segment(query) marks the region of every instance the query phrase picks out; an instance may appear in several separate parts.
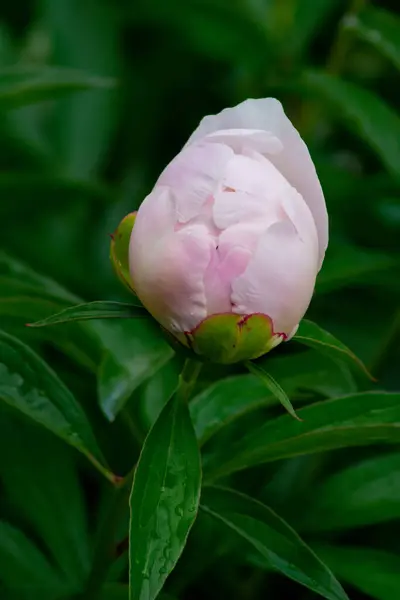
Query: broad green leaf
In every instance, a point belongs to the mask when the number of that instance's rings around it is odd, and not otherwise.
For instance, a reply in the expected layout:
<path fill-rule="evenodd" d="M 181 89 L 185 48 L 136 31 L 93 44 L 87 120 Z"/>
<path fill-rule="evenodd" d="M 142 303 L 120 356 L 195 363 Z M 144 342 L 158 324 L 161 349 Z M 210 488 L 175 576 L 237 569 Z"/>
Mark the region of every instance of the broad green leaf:
<path fill-rule="evenodd" d="M 248 369 L 252 374 L 256 376 L 261 380 L 272 395 L 276 397 L 289 414 L 296 419 L 298 418 L 289 398 L 286 393 L 275 379 L 260 365 L 253 363 L 249 361 L 246 365 Z"/>
<path fill-rule="evenodd" d="M 18 335 L 22 334 L 40 335 L 92 371 L 97 371 L 100 406 L 108 418 L 113 419 L 133 392 L 136 389 L 171 359 L 174 353 L 161 334 L 158 326 L 151 320 L 144 319 L 126 320 L 121 324 L 116 320 L 69 323 L 65 325 L 57 325 L 52 328 L 25 328 L 25 323 L 30 320 L 40 319 L 73 303 L 79 303 L 79 299 L 49 278 L 41 276 L 25 265 L 3 253 L 0 253 L 0 285 L 0 311 L 0 320 L 2 314 L 6 316 L 4 325 L 8 327 L 10 316 L 15 316 L 20 328 Z"/>
<path fill-rule="evenodd" d="M 98 373 L 98 392 L 100 405 L 107 418 L 112 421 L 123 407 L 125 403 L 136 389 L 171 359 L 174 354 L 172 348 L 164 340 L 157 325 L 152 320 L 142 319 L 121 322 L 107 323 L 98 322 L 94 323 L 97 332 L 108 346 Z"/>
<path fill-rule="evenodd" d="M 222 522 L 251 544 L 261 555 L 266 561 L 269 566 L 279 571 L 288 577 L 300 583 L 329 600 L 346 600 L 347 596 L 339 583 L 328 568 L 301 539 L 293 529 L 267 506 L 241 493 L 225 488 L 207 486 L 202 490 L 201 509 Z"/>
<path fill-rule="evenodd" d="M 356 18 L 348 19 L 345 23 L 345 27 L 350 30 L 355 32 L 360 38 L 368 42 L 392 62 L 396 67 L 400 69 L 400 46 L 399 42 L 400 36 L 400 18 L 394 12 L 390 12 L 383 9 L 377 8 L 371 6 L 364 10 Z"/>
<path fill-rule="evenodd" d="M 116 84 L 113 80 L 94 76 L 81 71 L 59 67 L 43 67 L 15 65 L 16 66 L 0 69 L 0 110 L 15 108 L 50 99 L 73 92 L 82 91 L 97 88 L 110 88 Z"/>
<path fill-rule="evenodd" d="M 224 426 L 239 417 L 262 406 L 272 405 L 276 403 L 276 399 L 266 388 L 265 384 L 252 375 L 239 375 L 222 379 L 214 383 L 192 399 L 189 405 L 191 416 L 198 439 L 204 443 Z"/>
<path fill-rule="evenodd" d="M 95 439 L 90 425 L 85 414 L 72 394 L 47 364 L 28 347 L 17 339 L 5 333 L 0 331 L 0 399 L 42 425 L 79 450 L 95 463 L 102 460 L 102 456 Z"/>
<path fill-rule="evenodd" d="M 56 64 L 75 69 L 80 69 L 107 78 L 119 77 L 122 68 L 120 51 L 121 23 L 114 9 L 114 3 L 108 4 L 94 0 L 56 0 L 43 0 L 41 15 L 52 36 L 52 59 Z M 98 89 L 68 98 L 58 103 L 55 108 L 54 125 L 52 131 L 56 153 L 66 173 L 73 177 L 88 178 L 95 173 L 108 150 L 117 122 L 120 106 L 119 97 L 121 93 L 111 89 Z"/>
<path fill-rule="evenodd" d="M 190 412 L 198 439 L 202 445 L 223 427 L 247 413 L 262 407 L 275 406 L 278 399 L 267 390 L 265 384 L 253 375 L 237 375 L 218 380 L 193 398 L 190 403 Z M 287 394 L 295 394 L 301 390 L 314 391 L 325 396 L 330 397 L 355 392 L 356 388 L 347 369 L 347 365 L 338 365 L 326 357 L 312 350 L 308 350 L 298 355 L 279 357 L 270 356 L 262 363 L 275 378 L 278 378 L 282 387 Z"/>
<path fill-rule="evenodd" d="M 334 449 L 381 442 L 396 443 L 400 442 L 400 394 L 381 392 L 367 392 L 320 402 L 297 411 L 303 422 L 294 421 L 289 415 L 267 421 L 256 430 L 252 431 L 225 450 L 206 458 L 204 468 L 208 480 L 224 476 L 230 473 L 263 463 L 299 455 L 326 451 Z"/>
<path fill-rule="evenodd" d="M 332 111 L 337 119 L 343 119 L 378 155 L 387 169 L 394 175 L 398 177 L 400 173 L 400 146 L 398 142 L 400 135 L 400 117 L 386 103 L 373 93 L 355 84 L 346 82 L 331 75 L 315 71 L 305 73 L 303 81 L 306 88 L 326 103 L 332 107 Z"/>
<path fill-rule="evenodd" d="M 69 591 L 61 576 L 57 573 L 42 553 L 22 531 L 5 521 L 0 521 L 0 579 L 7 591 L 7 599 L 9 593 L 18 591 L 19 598 L 52 600 L 61 596 Z"/>
<path fill-rule="evenodd" d="M 371 377 L 361 360 L 348 348 L 331 334 L 325 331 L 316 324 L 310 321 L 303 319 L 296 334 L 293 339 L 298 342 L 324 353 L 334 360 L 342 360 L 346 362 L 351 366 L 356 365 L 369 377 Z"/>
<path fill-rule="evenodd" d="M 17 414 L 3 408 L 0 412 L 0 479 L 2 490 L 2 496 L 34 534 L 36 540 L 40 540 L 40 546 L 46 548 L 46 553 L 57 566 L 69 588 L 77 590 L 81 587 L 89 572 L 91 561 L 91 553 L 85 503 L 75 462 L 75 455 L 72 450 L 53 435 Z"/>
<path fill-rule="evenodd" d="M 93 301 L 91 302 L 70 307 L 61 311 L 42 320 L 27 324 L 31 327 L 40 327 L 75 321 L 98 319 L 117 318 L 127 319 L 132 318 L 146 318 L 148 315 L 144 308 L 132 304 L 110 301 Z"/>
<path fill-rule="evenodd" d="M 177 393 L 166 405 L 147 437 L 142 450 L 135 474 L 130 501 L 131 512 L 130 533 L 130 598 L 134 600 L 138 598 L 154 599 L 161 589 L 167 577 L 174 567 L 186 543 L 188 534 L 196 518 L 200 493 L 201 477 L 201 470 L 198 446 L 186 403 Z"/>
<path fill-rule="evenodd" d="M 330 476 L 319 486 L 314 486 L 308 509 L 301 523 L 302 528 L 317 530 L 329 530 L 344 529 L 387 521 L 400 518 L 400 453 L 376 456 L 351 466 Z"/>
<path fill-rule="evenodd" d="M 362 547 L 346 547 L 318 545 L 317 552 L 326 562 L 338 577 L 355 588 L 359 589 L 369 597 L 379 600 L 393 600 L 398 597 L 400 588 L 400 556 L 380 550 Z"/>

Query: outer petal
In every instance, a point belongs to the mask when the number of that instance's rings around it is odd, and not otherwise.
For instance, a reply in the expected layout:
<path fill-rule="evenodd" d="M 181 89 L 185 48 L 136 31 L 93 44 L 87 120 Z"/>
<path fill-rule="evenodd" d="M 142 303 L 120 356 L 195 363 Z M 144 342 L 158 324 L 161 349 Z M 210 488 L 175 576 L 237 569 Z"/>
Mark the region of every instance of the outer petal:
<path fill-rule="evenodd" d="M 322 263 L 328 240 L 328 219 L 324 197 L 314 166 L 306 145 L 284 112 L 282 106 L 278 100 L 271 98 L 264 99 L 249 99 L 235 107 L 224 109 L 221 113 L 205 117 L 189 139 L 188 144 L 221 130 L 236 129 L 250 129 L 267 131 L 280 140 L 283 145 L 283 150 L 278 154 L 269 153 L 269 158 L 282 174 L 300 193 L 308 205 L 314 218 L 318 232 L 320 265 Z M 218 134 L 218 141 L 230 142 L 222 136 Z"/>
<path fill-rule="evenodd" d="M 204 224 L 190 224 L 178 231 L 174 231 L 175 215 L 172 193 L 166 188 L 157 188 L 146 199 L 139 211 L 131 237 L 129 250 L 130 258 L 130 271 L 137 295 L 148 310 L 170 332 L 178 332 L 190 330 L 206 317 L 206 300 L 204 288 L 204 275 L 211 258 L 211 252 L 215 250 L 214 240 Z M 164 230 L 161 226 L 164 219 Z"/>
<path fill-rule="evenodd" d="M 302 241 L 293 225 L 287 221 L 273 224 L 261 237 L 256 252 L 252 257 L 245 272 L 232 283 L 232 301 L 234 305 L 233 312 L 240 314 L 264 313 L 272 319 L 275 333 L 284 333 L 288 336 L 304 315 L 310 302 L 314 287 L 318 264 L 318 258 L 314 244 Z"/>
<path fill-rule="evenodd" d="M 228 163 L 234 156 L 233 150 L 225 144 L 200 142 L 182 150 L 165 169 L 158 180 L 156 186 L 167 186 L 173 189 L 175 201 L 177 221 L 185 223 L 199 214 L 204 204 L 219 188 L 220 182 L 224 176 Z"/>

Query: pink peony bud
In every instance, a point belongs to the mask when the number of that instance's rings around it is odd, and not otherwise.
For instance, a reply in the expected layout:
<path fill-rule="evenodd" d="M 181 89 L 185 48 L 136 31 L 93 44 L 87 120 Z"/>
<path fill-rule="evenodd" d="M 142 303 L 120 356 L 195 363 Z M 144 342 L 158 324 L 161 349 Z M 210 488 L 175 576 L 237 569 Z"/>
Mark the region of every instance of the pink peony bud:
<path fill-rule="evenodd" d="M 328 217 L 321 187 L 307 148 L 276 99 L 248 100 L 217 115 L 205 117 L 182 150 L 163 171 L 154 188 L 139 208 L 130 239 L 129 266 L 134 289 L 143 304 L 161 325 L 181 341 L 201 353 L 205 351 L 221 362 L 233 362 L 262 355 L 282 340 L 288 339 L 293 335 L 311 300 L 317 273 L 322 263 L 328 240 Z M 225 323 L 231 323 L 236 333 L 223 339 Z M 243 341 L 241 351 L 236 349 L 243 333 L 250 331 L 251 340 Z M 201 344 L 196 346 L 196 333 L 200 332 Z"/>

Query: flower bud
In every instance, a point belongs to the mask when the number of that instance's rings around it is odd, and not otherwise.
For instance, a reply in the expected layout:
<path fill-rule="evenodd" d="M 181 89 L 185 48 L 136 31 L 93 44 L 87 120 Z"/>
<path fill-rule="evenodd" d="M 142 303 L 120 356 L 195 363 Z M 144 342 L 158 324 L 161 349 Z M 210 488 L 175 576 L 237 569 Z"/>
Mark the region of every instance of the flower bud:
<path fill-rule="evenodd" d="M 199 354 L 216 362 L 229 363 L 258 357 L 293 335 L 311 300 L 317 273 L 323 261 L 328 239 L 328 219 L 322 190 L 307 148 L 276 99 L 250 99 L 217 115 L 205 117 L 182 150 L 163 171 L 151 193 L 144 200 L 137 213 L 129 244 L 129 269 L 134 289 L 142 303 L 161 325 L 181 342 Z"/>

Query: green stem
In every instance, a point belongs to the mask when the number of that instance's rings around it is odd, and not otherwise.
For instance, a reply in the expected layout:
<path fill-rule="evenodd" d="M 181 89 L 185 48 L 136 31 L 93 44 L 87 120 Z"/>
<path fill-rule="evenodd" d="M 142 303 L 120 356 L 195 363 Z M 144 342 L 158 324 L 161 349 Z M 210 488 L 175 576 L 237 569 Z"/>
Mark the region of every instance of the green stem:
<path fill-rule="evenodd" d="M 128 502 L 129 493 L 134 473 L 130 473 L 110 490 L 110 495 L 97 536 L 96 545 L 92 566 L 87 582 L 85 591 L 81 598 L 87 600 L 97 600 L 111 563 L 116 556 L 115 533 L 118 520 L 123 508 Z"/>
<path fill-rule="evenodd" d="M 192 394 L 198 376 L 200 372 L 202 367 L 202 363 L 198 361 L 188 358 L 185 362 L 181 373 L 179 379 L 179 384 L 177 392 L 178 396 L 184 401 L 187 402 Z"/>
<path fill-rule="evenodd" d="M 117 475 L 113 473 L 104 466 L 102 465 L 100 461 L 95 458 L 92 454 L 86 453 L 87 458 L 92 464 L 108 481 L 114 485 L 119 485 L 122 478 Z"/>

